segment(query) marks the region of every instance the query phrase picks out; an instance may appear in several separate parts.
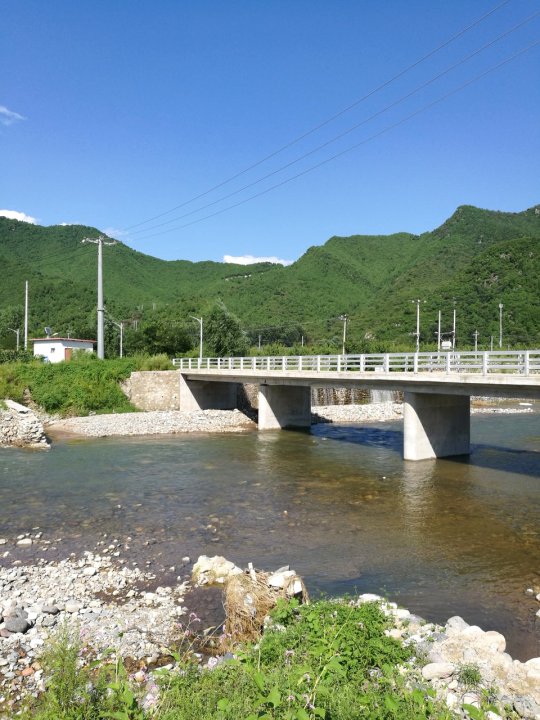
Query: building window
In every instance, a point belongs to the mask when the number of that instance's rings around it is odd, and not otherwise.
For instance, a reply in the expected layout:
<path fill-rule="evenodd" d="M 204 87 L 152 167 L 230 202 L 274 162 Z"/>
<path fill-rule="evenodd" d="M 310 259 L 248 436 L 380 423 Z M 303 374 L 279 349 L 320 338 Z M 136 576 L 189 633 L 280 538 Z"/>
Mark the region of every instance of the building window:
<path fill-rule="evenodd" d="M 54 353 L 56 349 L 55 347 L 51 347 L 50 349 L 50 353 Z"/>

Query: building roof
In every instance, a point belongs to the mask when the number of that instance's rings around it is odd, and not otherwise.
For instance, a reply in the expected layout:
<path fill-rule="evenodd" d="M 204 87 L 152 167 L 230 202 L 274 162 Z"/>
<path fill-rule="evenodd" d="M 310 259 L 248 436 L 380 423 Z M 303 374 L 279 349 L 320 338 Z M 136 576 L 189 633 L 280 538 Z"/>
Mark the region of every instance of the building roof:
<path fill-rule="evenodd" d="M 69 338 L 54 336 L 56 337 L 35 338 L 31 338 L 31 342 L 50 342 L 59 341 L 76 342 L 95 343 L 97 340 L 89 339 L 85 339 Z"/>

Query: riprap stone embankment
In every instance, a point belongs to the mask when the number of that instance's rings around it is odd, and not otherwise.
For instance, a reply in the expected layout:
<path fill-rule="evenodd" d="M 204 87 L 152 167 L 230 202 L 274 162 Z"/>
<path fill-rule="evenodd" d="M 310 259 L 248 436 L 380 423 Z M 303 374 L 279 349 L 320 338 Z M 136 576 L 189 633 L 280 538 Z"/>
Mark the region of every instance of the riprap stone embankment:
<path fill-rule="evenodd" d="M 31 448 L 42 449 L 49 447 L 45 434 L 43 426 L 41 422 L 32 410 L 11 400 L 5 400 L 4 403 L 7 409 L 0 409 L 0 446 L 29 447 Z"/>

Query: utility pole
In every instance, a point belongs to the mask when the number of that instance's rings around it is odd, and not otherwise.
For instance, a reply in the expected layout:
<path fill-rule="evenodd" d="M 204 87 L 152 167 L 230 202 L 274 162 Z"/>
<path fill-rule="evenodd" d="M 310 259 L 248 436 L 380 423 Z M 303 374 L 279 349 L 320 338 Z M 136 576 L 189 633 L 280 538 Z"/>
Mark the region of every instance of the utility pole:
<path fill-rule="evenodd" d="M 476 354 L 478 347 L 478 334 L 479 336 L 478 330 L 475 330 L 474 334 L 474 351 Z"/>
<path fill-rule="evenodd" d="M 19 349 L 19 342 L 20 330 L 18 329 L 6 328 L 9 330 L 15 333 L 16 335 L 16 350 L 18 353 Z"/>
<path fill-rule="evenodd" d="M 343 330 L 342 351 L 342 355 L 345 355 L 346 345 L 346 341 L 347 325 L 348 315 L 345 314 L 341 315 L 339 319 L 344 322 Z"/>
<path fill-rule="evenodd" d="M 260 351 L 261 347 L 261 335 L 259 332 L 258 339 L 258 348 Z"/>
<path fill-rule="evenodd" d="M 453 302 L 453 320 L 452 341 L 452 349 L 455 350 L 456 344 L 456 301 L 454 297 Z"/>
<path fill-rule="evenodd" d="M 28 281 L 25 281 L 25 303 L 24 326 L 24 349 L 26 352 L 28 345 Z"/>
<path fill-rule="evenodd" d="M 503 327 L 503 303 L 499 303 L 499 348 L 502 349 Z"/>
<path fill-rule="evenodd" d="M 97 355 L 99 359 L 104 359 L 104 312 L 105 314 L 103 299 L 103 271 L 102 267 L 103 263 L 103 245 L 115 245 L 117 241 L 105 242 L 104 236 L 100 236 L 94 239 L 84 238 L 81 243 L 90 243 L 98 245 L 98 260 L 97 289 Z"/>
<path fill-rule="evenodd" d="M 437 342 L 437 347 L 439 353 L 441 350 L 441 312 L 439 309 L 438 314 L 438 321 Z"/>
<path fill-rule="evenodd" d="M 192 319 L 198 322 L 200 326 L 200 332 L 199 353 L 199 358 L 202 359 L 203 353 L 203 318 L 193 317 L 195 316 L 190 316 L 191 318 Z"/>

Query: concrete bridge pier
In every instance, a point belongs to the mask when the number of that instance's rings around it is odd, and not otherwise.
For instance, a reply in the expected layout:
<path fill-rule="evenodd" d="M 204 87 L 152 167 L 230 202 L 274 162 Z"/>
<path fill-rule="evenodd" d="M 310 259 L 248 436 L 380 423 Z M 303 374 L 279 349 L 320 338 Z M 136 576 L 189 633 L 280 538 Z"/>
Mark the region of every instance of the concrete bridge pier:
<path fill-rule="evenodd" d="M 237 395 L 238 383 L 234 382 L 219 382 L 192 380 L 186 380 L 180 372 L 180 390 L 179 397 L 181 410 L 187 412 L 211 409 L 220 409 L 224 410 L 237 408 Z"/>
<path fill-rule="evenodd" d="M 258 430 L 286 428 L 291 427 L 309 427 L 311 423 L 311 386 L 267 385 L 260 385 L 258 398 L 259 410 Z"/>
<path fill-rule="evenodd" d="M 470 396 L 418 393 L 405 391 L 403 409 L 404 427 L 404 460 L 420 460 L 441 457 L 470 454 Z"/>

